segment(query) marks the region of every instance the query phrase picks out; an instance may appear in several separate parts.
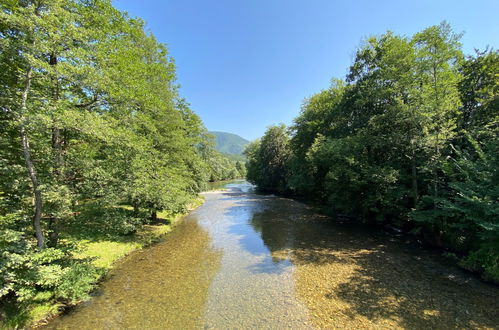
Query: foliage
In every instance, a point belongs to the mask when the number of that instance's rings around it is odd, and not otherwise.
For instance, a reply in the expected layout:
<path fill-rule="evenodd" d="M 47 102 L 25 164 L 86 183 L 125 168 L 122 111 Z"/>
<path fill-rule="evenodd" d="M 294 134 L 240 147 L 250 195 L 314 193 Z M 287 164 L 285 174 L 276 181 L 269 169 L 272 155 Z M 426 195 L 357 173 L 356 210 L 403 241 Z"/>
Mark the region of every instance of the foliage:
<path fill-rule="evenodd" d="M 56 298 L 67 300 L 70 303 L 75 303 L 80 301 L 80 300 L 88 298 L 88 294 L 94 287 L 97 280 L 100 276 L 100 271 L 91 264 L 90 263 L 74 262 L 68 266 L 63 275 L 54 292 Z"/>
<path fill-rule="evenodd" d="M 282 193 L 286 191 L 287 170 L 286 166 L 290 156 L 289 139 L 284 124 L 277 126 L 273 126 L 268 128 L 261 140 L 253 143 L 248 146 L 245 153 L 249 160 L 247 166 L 247 177 L 249 181 L 258 185 L 261 189 L 269 191 L 276 191 Z"/>
<path fill-rule="evenodd" d="M 484 277 L 490 280 L 498 281 L 499 269 L 499 153 L 499 140 L 490 140 L 482 149 L 468 133 L 467 137 L 476 150 L 465 150 L 456 152 L 456 157 L 450 159 L 448 170 L 448 175 L 454 178 L 449 183 L 449 190 L 447 196 L 438 200 L 437 205 L 438 212 L 428 216 L 438 216 L 440 221 L 444 222 L 454 237 L 459 237 L 459 243 L 472 250 L 469 256 L 462 260 L 462 265 L 468 269 L 483 272 Z M 418 218 L 425 214 L 416 214 Z"/>
<path fill-rule="evenodd" d="M 465 58 L 461 50 L 459 34 L 455 34 L 446 22 L 428 28 L 410 38 L 398 36 L 391 32 L 366 39 L 358 50 L 345 81 L 335 79 L 330 87 L 306 99 L 298 116 L 288 131 L 282 126 L 269 128 L 262 139 L 252 142 L 246 149 L 248 173 L 246 177 L 264 190 L 291 193 L 313 200 L 325 206 L 329 211 L 358 218 L 364 221 L 377 221 L 422 234 L 429 242 L 465 253 L 461 263 L 466 268 L 482 272 L 484 277 L 498 281 L 498 224 L 498 130 L 499 70 L 498 51 L 487 50 Z"/>
<path fill-rule="evenodd" d="M 86 260 L 71 260 L 72 249 L 66 246 L 62 246 L 58 248 L 47 248 L 39 251 L 34 244 L 24 237 L 22 232 L 11 229 L 4 229 L 1 233 L 0 244 L 2 255 L 0 263 L 0 299 L 9 299 L 21 304 L 27 304 L 41 297 L 67 301 L 73 303 L 86 298 L 99 276 L 99 270 L 93 266 Z M 6 217 L 2 217 L 4 228 Z"/>
<path fill-rule="evenodd" d="M 215 151 L 214 151 L 209 154 L 207 160 L 209 177 L 209 181 L 213 182 L 245 177 L 246 173 L 246 169 L 244 163 L 240 160 L 235 160 L 228 156 Z"/>
<path fill-rule="evenodd" d="M 87 259 L 80 259 L 75 238 L 70 235 L 76 227 L 86 226 L 98 229 L 101 239 L 131 235 L 162 211 L 172 214 L 184 211 L 210 179 L 217 180 L 244 175 L 244 167 L 216 152 L 210 137 L 201 120 L 179 94 L 173 58 L 168 53 L 168 49 L 145 30 L 144 22 L 114 8 L 110 0 L 26 0 L 28 1 L 0 1 L 0 243 L 1 261 L 0 306 L 7 300 L 22 307 L 41 294 L 45 300 L 55 303 L 72 303 L 85 298 L 99 276 L 99 271 Z M 83 207 L 89 204 L 97 205 L 99 209 L 94 215 Z M 134 212 L 127 212 L 115 206 L 124 204 L 132 205 Z"/>

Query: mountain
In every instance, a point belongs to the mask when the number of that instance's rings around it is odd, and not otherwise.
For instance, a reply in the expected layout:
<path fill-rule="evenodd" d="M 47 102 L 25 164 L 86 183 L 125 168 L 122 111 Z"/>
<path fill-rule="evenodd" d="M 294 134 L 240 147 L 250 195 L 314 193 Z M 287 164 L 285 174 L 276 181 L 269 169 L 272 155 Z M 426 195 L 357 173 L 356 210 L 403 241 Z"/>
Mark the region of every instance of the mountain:
<path fill-rule="evenodd" d="M 222 153 L 233 155 L 241 155 L 245 148 L 249 143 L 249 141 L 235 134 L 225 132 L 213 131 L 208 132 L 215 136 L 215 146 L 218 151 Z"/>

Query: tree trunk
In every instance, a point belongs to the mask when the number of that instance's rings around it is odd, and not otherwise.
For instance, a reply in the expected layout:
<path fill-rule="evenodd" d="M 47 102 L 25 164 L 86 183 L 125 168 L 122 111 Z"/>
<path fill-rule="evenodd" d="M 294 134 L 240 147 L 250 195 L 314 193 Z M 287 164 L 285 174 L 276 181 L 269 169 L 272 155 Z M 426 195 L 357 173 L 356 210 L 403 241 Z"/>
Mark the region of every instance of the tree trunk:
<path fill-rule="evenodd" d="M 154 223 L 155 222 L 157 221 L 157 210 L 155 209 L 153 209 L 151 213 L 151 219 Z"/>
<path fill-rule="evenodd" d="M 52 118 L 53 123 L 52 132 L 52 142 L 53 164 L 53 170 L 54 180 L 57 185 L 62 184 L 62 141 L 60 128 L 57 125 L 56 120 Z M 58 243 L 58 239 L 59 233 L 58 224 L 59 220 L 56 215 L 52 214 L 49 223 L 49 245 L 52 247 L 56 247 Z M 53 79 L 53 89 L 52 94 L 54 106 L 56 106 L 59 98 L 59 88 L 57 79 L 57 75 Z M 50 56 L 49 63 L 52 67 L 53 66 L 57 65 L 57 56 L 53 52 Z"/>
<path fill-rule="evenodd" d="M 25 126 L 25 113 L 27 110 L 27 100 L 30 89 L 31 81 L 32 68 L 29 68 L 26 77 L 26 81 L 24 90 L 22 94 L 21 101 L 20 135 L 21 138 L 23 154 L 27 171 L 33 186 L 34 206 L 33 224 L 37 241 L 37 245 L 39 249 L 44 249 L 45 245 L 43 232 L 41 226 L 42 198 L 38 182 L 36 171 L 31 160 L 31 155 L 28 137 Z"/>
<path fill-rule="evenodd" d="M 61 139 L 60 130 L 58 127 L 53 127 L 52 132 L 52 138 L 53 160 L 53 173 L 55 180 L 55 184 L 60 184 L 62 180 L 61 176 L 62 174 L 61 170 L 62 164 L 62 143 Z M 52 214 L 49 221 L 49 241 L 48 243 L 50 247 L 57 247 L 59 235 L 59 230 L 58 226 L 59 218 L 54 214 Z"/>
<path fill-rule="evenodd" d="M 435 146 L 435 158 L 432 171 L 433 173 L 433 189 L 434 207 L 436 210 L 436 205 L 439 192 L 439 184 L 438 169 L 438 165 L 440 158 L 439 140 L 439 136 L 437 132 L 437 134 Z"/>
<path fill-rule="evenodd" d="M 418 188 L 417 171 L 414 146 L 412 148 L 411 169 L 412 184 L 413 202 L 413 207 L 416 208 L 419 199 Z"/>

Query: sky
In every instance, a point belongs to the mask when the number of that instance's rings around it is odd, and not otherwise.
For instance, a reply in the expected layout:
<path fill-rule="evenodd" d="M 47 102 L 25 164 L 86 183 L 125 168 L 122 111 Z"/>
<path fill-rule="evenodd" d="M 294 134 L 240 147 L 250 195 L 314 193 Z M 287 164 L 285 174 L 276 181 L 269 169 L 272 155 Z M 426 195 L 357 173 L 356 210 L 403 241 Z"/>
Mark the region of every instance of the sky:
<path fill-rule="evenodd" d="M 400 35 L 410 36 L 430 26 L 438 24 L 444 20 L 450 23 L 455 32 L 465 32 L 461 40 L 465 54 L 471 54 L 474 48 L 484 49 L 487 45 L 497 49 L 499 45 L 499 0 L 342 0 L 113 0 L 115 7 L 128 12 L 130 16 L 145 19 L 148 32 L 152 32 L 160 42 L 167 44 L 171 56 L 176 60 L 178 82 L 181 86 L 180 93 L 191 104 L 191 108 L 200 116 L 209 130 L 231 132 L 250 140 L 260 137 L 268 126 L 279 123 L 289 125 L 298 114 L 304 99 L 328 87 L 332 78 L 344 78 L 358 48 L 364 38 L 374 35 L 378 35 L 390 30 Z"/>

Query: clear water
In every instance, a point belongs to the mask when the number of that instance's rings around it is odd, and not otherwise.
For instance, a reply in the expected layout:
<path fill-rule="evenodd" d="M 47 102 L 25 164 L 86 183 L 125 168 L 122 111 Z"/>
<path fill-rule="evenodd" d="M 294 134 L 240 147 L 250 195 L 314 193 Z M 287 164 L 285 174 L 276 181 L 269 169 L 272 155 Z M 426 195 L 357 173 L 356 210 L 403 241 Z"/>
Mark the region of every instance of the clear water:
<path fill-rule="evenodd" d="M 493 328 L 499 325 L 499 290 L 497 286 L 487 285 L 448 265 L 435 253 L 407 243 L 400 238 L 352 225 L 338 223 L 316 214 L 303 204 L 288 199 L 254 194 L 251 185 L 243 181 L 224 183 L 226 189 L 204 193 L 206 203 L 187 216 L 163 242 L 131 255 L 112 271 L 93 299 L 50 323 L 47 327 L 57 329 L 220 329 L 392 328 Z"/>

